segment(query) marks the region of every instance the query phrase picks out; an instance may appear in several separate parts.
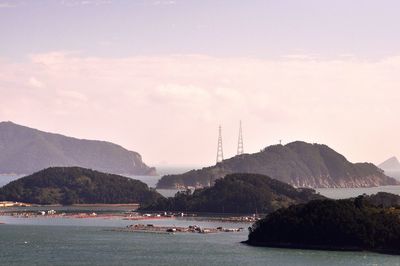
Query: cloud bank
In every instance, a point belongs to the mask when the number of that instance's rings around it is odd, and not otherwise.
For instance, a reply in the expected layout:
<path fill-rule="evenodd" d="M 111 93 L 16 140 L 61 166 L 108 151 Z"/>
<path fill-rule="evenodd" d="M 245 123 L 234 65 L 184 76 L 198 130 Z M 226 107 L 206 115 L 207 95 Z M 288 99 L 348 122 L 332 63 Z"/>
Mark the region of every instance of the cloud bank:
<path fill-rule="evenodd" d="M 400 74 L 400 57 L 390 57 L 375 61 L 368 61 L 349 56 L 332 59 L 319 59 L 314 56 L 288 56 L 278 59 L 224 58 L 198 55 L 142 56 L 123 58 L 104 58 L 84 56 L 78 53 L 60 52 L 31 55 L 26 62 L 18 63 L 0 59 L 0 120 L 9 120 L 39 128 L 79 137 L 109 140 L 142 153 L 145 160 L 151 163 L 196 164 L 214 164 L 218 124 L 222 124 L 226 158 L 235 154 L 238 122 L 243 121 L 246 152 L 254 152 L 281 139 L 285 142 L 299 139 L 314 142 L 326 143 L 346 155 L 352 161 L 373 161 L 377 163 L 399 152 L 397 115 L 400 111 Z"/>

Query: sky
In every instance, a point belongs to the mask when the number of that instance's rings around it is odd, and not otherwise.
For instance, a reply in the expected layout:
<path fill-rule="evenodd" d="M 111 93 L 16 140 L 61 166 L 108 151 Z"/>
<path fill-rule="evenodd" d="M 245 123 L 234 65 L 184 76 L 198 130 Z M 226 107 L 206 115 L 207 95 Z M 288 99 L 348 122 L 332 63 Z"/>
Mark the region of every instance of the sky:
<path fill-rule="evenodd" d="M 282 140 L 283 144 L 297 140 L 326 144 L 344 155 L 352 162 L 372 162 L 377 164 L 394 155 L 400 156 L 399 125 L 397 116 L 400 112 L 400 30 L 399 1 L 346 0 L 252 0 L 246 1 L 223 0 L 0 0 L 0 121 L 9 121 L 43 130 L 80 138 L 104 140 L 113 142 L 140 153 L 148 165 L 182 165 L 207 166 L 215 163 L 217 148 L 218 126 L 222 126 L 224 158 L 236 155 L 239 121 L 243 122 L 244 152 L 253 153 Z"/>

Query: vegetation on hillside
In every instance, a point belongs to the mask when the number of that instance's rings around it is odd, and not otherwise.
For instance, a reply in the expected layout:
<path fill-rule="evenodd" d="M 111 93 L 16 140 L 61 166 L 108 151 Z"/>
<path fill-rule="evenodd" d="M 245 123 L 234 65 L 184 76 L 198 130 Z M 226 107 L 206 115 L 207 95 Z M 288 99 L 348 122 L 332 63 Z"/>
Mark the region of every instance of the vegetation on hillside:
<path fill-rule="evenodd" d="M 338 200 L 315 200 L 306 204 L 302 204 L 275 211 L 256 223 L 251 227 L 247 243 L 251 245 L 282 247 L 324 249 L 345 250 L 366 250 L 396 253 L 400 253 L 400 210 L 393 208 L 384 208 L 378 207 L 370 202 L 372 197 L 360 196 L 354 199 Z"/>
<path fill-rule="evenodd" d="M 26 177 L 21 178 L 10 183 L 0 189 L 0 200 L 15 201 L 38 204 L 60 204 L 64 205 L 79 204 L 87 204 L 102 203 L 106 204 L 127 203 L 133 203 L 148 204 L 163 196 L 152 190 L 150 190 L 146 184 L 140 181 L 117 175 L 103 173 L 84 168 L 74 167 L 53 167 L 38 172 Z"/>
<path fill-rule="evenodd" d="M 299 187 L 366 187 L 384 185 L 394 185 L 399 183 L 394 179 L 386 176 L 382 170 L 370 163 L 358 163 L 354 164 L 350 162 L 342 155 L 325 145 L 304 143 L 306 142 L 297 141 L 286 145 L 276 145 L 270 146 L 260 152 L 252 154 L 245 154 L 228 159 L 214 166 L 208 167 L 198 170 L 193 170 L 183 174 L 163 176 L 156 186 L 159 188 L 169 188 L 179 186 L 195 186 L 200 185 L 207 186 L 228 174 L 235 173 L 253 173 L 266 175 L 283 182 Z"/>
<path fill-rule="evenodd" d="M 315 191 L 311 189 L 297 189 L 289 185 L 263 175 L 253 174 L 231 174 L 222 179 L 217 180 L 213 187 L 196 190 L 191 195 L 190 191 L 179 192 L 172 198 L 160 198 L 153 204 L 142 210 L 165 211 L 180 211 L 203 212 L 226 213 L 267 213 L 282 207 L 286 207 L 292 204 L 302 203 L 317 198 L 322 198 L 322 196 L 315 194 Z"/>
<path fill-rule="evenodd" d="M 369 195 L 363 195 L 364 199 L 371 205 L 378 207 L 389 208 L 393 207 L 398 208 L 400 209 L 400 196 L 398 195 L 393 194 L 385 192 L 378 192 L 377 194 Z"/>

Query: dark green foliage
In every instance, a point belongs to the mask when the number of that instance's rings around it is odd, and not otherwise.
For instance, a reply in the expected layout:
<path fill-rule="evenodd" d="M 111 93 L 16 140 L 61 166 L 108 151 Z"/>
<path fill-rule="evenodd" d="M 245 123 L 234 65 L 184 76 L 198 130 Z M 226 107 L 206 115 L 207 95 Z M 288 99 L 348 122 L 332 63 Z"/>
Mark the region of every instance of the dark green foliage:
<path fill-rule="evenodd" d="M 43 170 L 31 175 L 12 182 L 0 189 L 0 200 L 15 201 L 38 204 L 61 204 L 65 205 L 76 204 L 87 204 L 102 203 L 106 204 L 127 203 L 135 203 L 148 204 L 162 196 L 154 191 L 149 189 L 145 183 L 125 177 L 111 174 L 107 174 L 83 168 L 75 167 L 54 167 Z"/>
<path fill-rule="evenodd" d="M 166 199 L 164 198 L 160 199 L 154 204 L 146 208 L 146 210 L 169 211 L 182 211 L 203 212 L 226 213 L 253 213 L 260 212 L 265 213 L 270 212 L 279 208 L 288 206 L 292 204 L 306 202 L 313 199 L 322 197 L 317 195 L 314 190 L 308 189 L 297 189 L 289 185 L 262 175 L 254 174 L 231 174 L 222 179 L 217 180 L 213 187 L 197 190 L 196 189 L 192 195 L 189 191 L 177 193 L 175 197 Z"/>
<path fill-rule="evenodd" d="M 365 200 L 370 204 L 377 207 L 382 207 L 386 208 L 391 207 L 395 207 L 400 208 L 400 196 L 398 195 L 393 194 L 385 192 L 379 192 L 376 194 L 368 196 L 364 195 Z"/>
<path fill-rule="evenodd" d="M 254 245 L 307 248 L 339 249 L 337 250 L 348 249 L 377 250 L 377 251 L 400 252 L 400 225 L 399 212 L 394 209 L 386 209 L 376 207 L 369 202 L 367 198 L 360 196 L 354 199 L 340 200 L 315 200 L 306 204 L 302 204 L 275 211 L 256 223 L 250 229 L 248 243 Z"/>
<path fill-rule="evenodd" d="M 393 185 L 397 184 L 396 180 L 385 176 L 383 172 L 373 164 L 367 163 L 351 163 L 343 156 L 327 146 L 318 144 L 313 144 L 297 141 L 286 145 L 273 145 L 257 153 L 240 155 L 226 160 L 216 165 L 198 170 L 193 170 L 180 175 L 169 175 L 165 176 L 158 182 L 157 187 L 162 188 L 169 188 L 177 185 L 192 186 L 200 185 L 207 186 L 228 174 L 235 173 L 253 173 L 266 175 L 283 182 L 300 187 L 345 187 L 362 186 Z"/>

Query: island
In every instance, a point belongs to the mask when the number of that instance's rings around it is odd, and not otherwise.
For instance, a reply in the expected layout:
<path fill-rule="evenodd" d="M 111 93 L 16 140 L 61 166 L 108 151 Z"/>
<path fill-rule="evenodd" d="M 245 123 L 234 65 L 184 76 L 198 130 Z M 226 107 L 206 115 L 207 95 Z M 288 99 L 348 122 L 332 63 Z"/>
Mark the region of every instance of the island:
<path fill-rule="evenodd" d="M 172 198 L 159 198 L 152 204 L 146 207 L 141 208 L 142 211 L 173 211 L 196 212 L 221 213 L 240 213 L 244 214 L 259 213 L 268 213 L 277 209 L 295 204 L 304 203 L 314 199 L 319 199 L 324 198 L 320 195 L 315 193 L 314 189 L 302 188 L 297 188 L 264 175 L 254 174 L 238 173 L 228 175 L 222 179 L 216 180 L 215 185 L 209 188 L 197 189 L 192 193 L 190 190 L 179 192 Z"/>
<path fill-rule="evenodd" d="M 94 140 L 79 139 L 58 134 L 50 133 L 9 122 L 0 122 L 0 174 L 28 175 L 49 167 L 61 166 L 65 167 L 76 166 L 92 169 L 103 172 L 124 175 L 156 175 L 156 168 L 147 166 L 143 161 L 141 155 L 137 152 L 128 150 L 116 144 L 110 142 Z"/>
<path fill-rule="evenodd" d="M 396 178 L 398 180 L 400 180 L 400 163 L 397 157 L 393 156 L 380 164 L 377 166 L 380 168 L 384 171 L 386 175 Z"/>
<path fill-rule="evenodd" d="M 398 203 L 399 196 L 387 194 L 379 194 L 372 196 L 363 195 L 353 199 L 337 200 L 314 200 L 304 204 L 295 205 L 275 211 L 252 225 L 249 229 L 248 239 L 245 243 L 255 246 L 261 246 L 285 248 L 336 250 L 361 250 L 396 254 L 400 254 L 400 211 Z M 390 202 L 397 202 L 396 205 L 387 208 L 382 206 L 390 206 Z"/>
<path fill-rule="evenodd" d="M 51 167 L 14 181 L 1 188 L 0 189 L 0 201 L 10 201 L 44 205 L 49 204 L 59 204 L 63 205 L 82 204 L 118 204 L 137 203 L 146 205 L 156 201 L 161 195 L 154 190 L 149 188 L 146 184 L 140 181 L 125 177 L 96 171 L 79 167 Z"/>
<path fill-rule="evenodd" d="M 326 145 L 318 144 L 313 144 L 300 141 L 296 141 L 285 145 L 275 145 L 269 146 L 259 152 L 252 154 L 242 154 L 223 161 L 215 165 L 177 175 L 169 175 L 163 176 L 157 184 L 157 188 L 207 187 L 213 185 L 217 179 L 222 178 L 228 174 L 235 173 L 252 173 L 266 175 L 278 180 L 297 187 L 324 188 L 337 188 L 370 187 L 389 185 L 397 185 L 400 183 L 393 178 L 386 176 L 383 171 L 372 163 L 351 163 L 345 157 Z"/>

